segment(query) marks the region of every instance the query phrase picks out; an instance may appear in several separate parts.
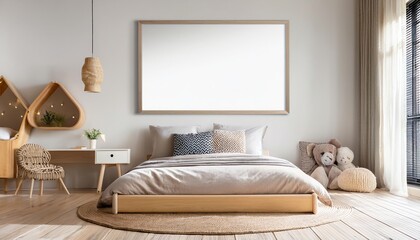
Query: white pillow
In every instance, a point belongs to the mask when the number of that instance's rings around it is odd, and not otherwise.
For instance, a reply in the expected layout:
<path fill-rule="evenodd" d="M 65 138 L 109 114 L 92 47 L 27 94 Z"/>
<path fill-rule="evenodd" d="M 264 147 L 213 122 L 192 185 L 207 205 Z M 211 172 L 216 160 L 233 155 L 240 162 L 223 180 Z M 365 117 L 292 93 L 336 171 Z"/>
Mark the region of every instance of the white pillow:
<path fill-rule="evenodd" d="M 267 127 L 267 126 L 254 127 L 246 129 L 245 127 L 241 126 L 230 125 L 226 125 L 214 123 L 213 126 L 216 131 L 217 129 L 224 130 L 245 130 L 246 144 L 246 152 L 247 154 L 251 154 L 262 155 L 263 153 L 263 138 L 264 138 Z"/>
<path fill-rule="evenodd" d="M 150 158 L 156 158 L 172 156 L 173 152 L 173 134 L 180 134 L 197 133 L 197 126 L 167 126 L 163 127 L 150 125 L 149 128 L 152 140 L 153 146 L 152 154 Z"/>
<path fill-rule="evenodd" d="M 0 127 L 0 140 L 9 140 L 14 137 L 17 133 L 17 131 L 13 129 L 5 127 Z"/>

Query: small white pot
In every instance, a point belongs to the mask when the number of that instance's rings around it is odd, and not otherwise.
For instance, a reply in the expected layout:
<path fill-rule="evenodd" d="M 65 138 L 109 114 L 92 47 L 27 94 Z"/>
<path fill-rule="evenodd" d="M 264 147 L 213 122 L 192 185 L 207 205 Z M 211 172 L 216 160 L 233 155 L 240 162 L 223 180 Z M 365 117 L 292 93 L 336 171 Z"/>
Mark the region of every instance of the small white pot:
<path fill-rule="evenodd" d="M 96 139 L 92 139 L 90 140 L 89 141 L 89 149 L 96 149 L 96 145 L 97 141 Z"/>

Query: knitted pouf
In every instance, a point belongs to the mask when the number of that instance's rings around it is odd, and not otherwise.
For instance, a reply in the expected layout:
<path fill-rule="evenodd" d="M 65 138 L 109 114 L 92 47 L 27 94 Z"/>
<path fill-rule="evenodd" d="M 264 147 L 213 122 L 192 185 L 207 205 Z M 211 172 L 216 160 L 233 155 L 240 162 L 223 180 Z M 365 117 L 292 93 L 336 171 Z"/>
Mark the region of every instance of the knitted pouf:
<path fill-rule="evenodd" d="M 352 168 L 344 170 L 339 176 L 338 179 L 338 187 L 345 191 L 358 192 L 371 192 L 375 190 L 377 185 L 375 175 L 369 170 L 365 168 Z"/>

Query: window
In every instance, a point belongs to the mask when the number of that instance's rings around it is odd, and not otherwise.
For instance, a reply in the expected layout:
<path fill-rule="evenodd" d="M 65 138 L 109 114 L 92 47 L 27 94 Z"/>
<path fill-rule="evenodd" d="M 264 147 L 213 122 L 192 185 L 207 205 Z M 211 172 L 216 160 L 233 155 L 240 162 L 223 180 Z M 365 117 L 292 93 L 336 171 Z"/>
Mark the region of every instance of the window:
<path fill-rule="evenodd" d="M 407 179 L 408 183 L 416 184 L 420 185 L 420 145 L 419 147 L 420 139 L 420 0 L 416 0 L 410 2 L 407 6 L 407 18 L 406 39 L 407 61 Z"/>

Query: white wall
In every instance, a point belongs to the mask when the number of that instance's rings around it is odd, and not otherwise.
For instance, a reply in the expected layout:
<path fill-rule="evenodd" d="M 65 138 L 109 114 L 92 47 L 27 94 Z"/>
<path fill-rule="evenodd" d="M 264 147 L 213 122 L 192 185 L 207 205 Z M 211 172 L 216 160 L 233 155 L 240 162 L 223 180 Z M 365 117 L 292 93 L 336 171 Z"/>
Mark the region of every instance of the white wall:
<path fill-rule="evenodd" d="M 214 122 L 249 125 L 268 125 L 269 129 L 266 136 L 265 145 L 272 155 L 288 159 L 294 163 L 298 162 L 298 140 L 323 141 L 335 137 L 354 150 L 357 159 L 359 151 L 359 86 L 358 81 L 356 0 L 158 0 L 95 0 L 95 54 L 101 59 L 105 77 L 101 94 L 84 93 L 80 73 L 84 58 L 90 55 L 91 38 L 90 25 L 90 1 L 86 0 L 0 0 L 0 73 L 11 80 L 27 101 L 31 103 L 49 81 L 58 81 L 64 84 L 85 109 L 86 121 L 83 128 L 99 128 L 107 134 L 107 143 L 99 143 L 100 148 L 132 148 L 132 165 L 125 170 L 145 160 L 146 154 L 150 153 L 151 147 L 148 137 L 148 125 L 198 125 L 209 126 Z M 290 115 L 243 116 L 217 115 L 137 115 L 137 41 L 136 20 L 152 20 L 177 19 L 210 20 L 290 20 Z M 29 141 L 42 144 L 49 148 L 67 148 L 87 143 L 81 137 L 82 129 L 71 131 L 56 131 L 34 130 Z M 93 166 L 65 166 L 68 187 L 95 187 L 98 167 Z M 103 184 L 108 185 L 116 176 L 112 168 Z"/>

